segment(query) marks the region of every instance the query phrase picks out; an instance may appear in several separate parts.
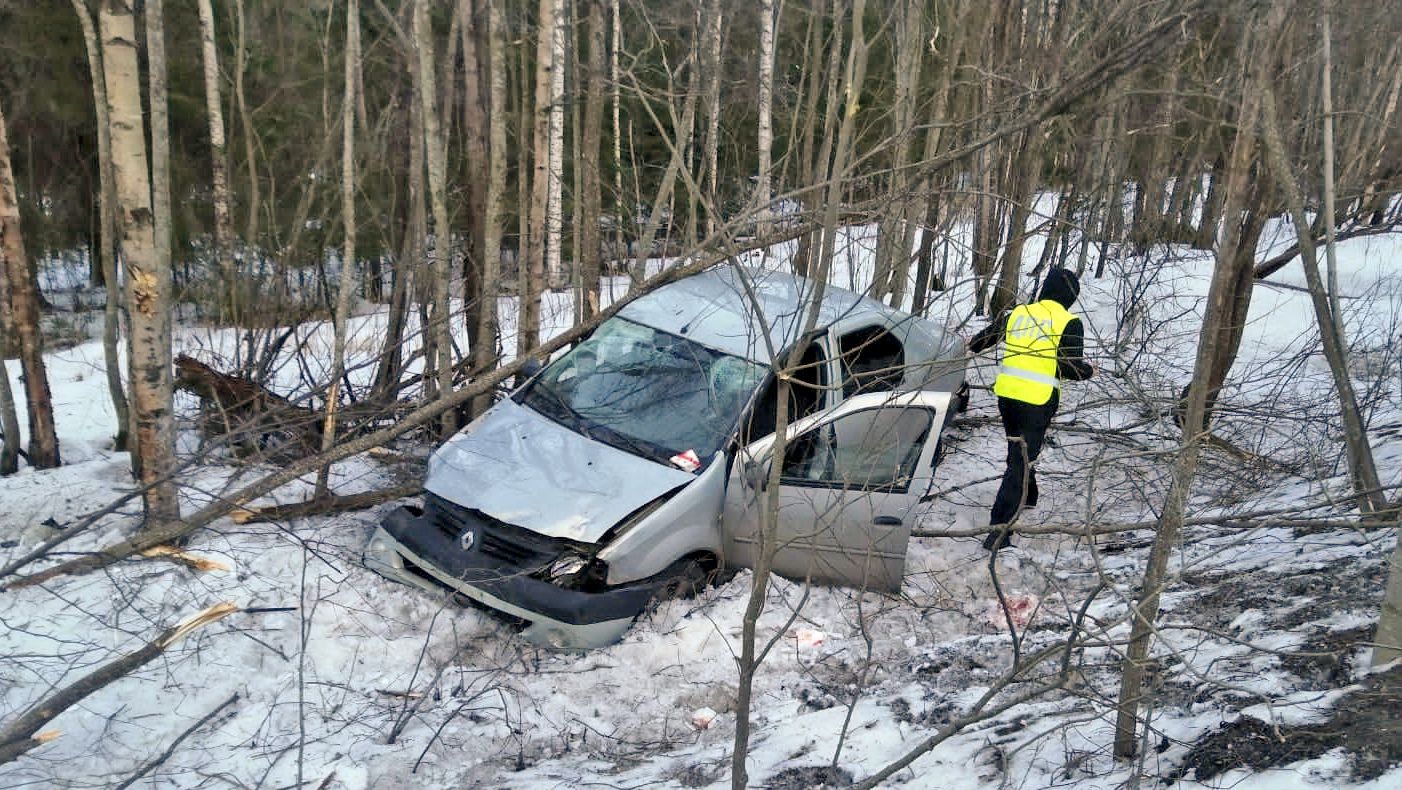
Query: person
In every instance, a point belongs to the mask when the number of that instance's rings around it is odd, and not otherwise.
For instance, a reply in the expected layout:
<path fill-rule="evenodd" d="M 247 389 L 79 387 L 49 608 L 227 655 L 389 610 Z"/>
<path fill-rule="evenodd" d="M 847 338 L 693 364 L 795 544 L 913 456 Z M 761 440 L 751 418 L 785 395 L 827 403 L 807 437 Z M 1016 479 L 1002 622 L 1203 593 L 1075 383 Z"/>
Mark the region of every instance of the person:
<path fill-rule="evenodd" d="M 1096 369 L 1084 359 L 1084 330 L 1081 320 L 1068 310 L 1079 296 L 1079 280 L 1072 271 L 1059 267 L 1048 272 L 1036 302 L 1017 305 L 970 340 L 970 352 L 980 353 L 1003 341 L 1004 349 L 994 388 L 1008 445 L 1006 467 L 996 499 L 991 507 L 990 526 L 997 528 L 985 539 L 984 548 L 995 552 L 1010 545 L 1010 527 L 1022 510 L 1035 507 L 1039 498 L 1034 466 L 1059 403 L 1062 380 L 1082 381 L 1094 375 Z"/>

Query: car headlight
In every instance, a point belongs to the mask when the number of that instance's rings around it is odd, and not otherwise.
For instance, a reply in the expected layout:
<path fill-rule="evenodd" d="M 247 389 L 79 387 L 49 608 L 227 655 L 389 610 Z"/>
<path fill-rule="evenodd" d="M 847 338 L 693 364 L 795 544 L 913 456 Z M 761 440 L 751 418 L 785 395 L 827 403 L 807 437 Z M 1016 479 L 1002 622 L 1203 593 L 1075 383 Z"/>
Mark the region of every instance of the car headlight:
<path fill-rule="evenodd" d="M 547 581 L 560 586 L 588 590 L 594 590 L 605 585 L 608 572 L 607 564 L 599 559 L 572 551 L 566 551 L 549 564 L 540 575 Z"/>
<path fill-rule="evenodd" d="M 574 580 L 588 565 L 588 560 L 580 555 L 566 552 L 549 565 L 548 576 L 551 581 L 558 583 L 567 583 Z"/>

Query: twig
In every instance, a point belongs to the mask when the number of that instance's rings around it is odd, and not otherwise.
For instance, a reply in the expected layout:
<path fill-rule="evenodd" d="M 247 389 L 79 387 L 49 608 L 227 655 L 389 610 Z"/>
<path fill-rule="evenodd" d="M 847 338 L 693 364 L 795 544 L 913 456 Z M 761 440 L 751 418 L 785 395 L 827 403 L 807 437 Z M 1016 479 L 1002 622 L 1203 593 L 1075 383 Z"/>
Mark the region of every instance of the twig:
<path fill-rule="evenodd" d="M 235 693 L 209 713 L 179 735 L 166 749 L 163 753 L 149 761 L 120 785 L 116 786 L 113 790 L 124 790 L 145 776 L 170 757 L 182 742 L 189 736 L 213 719 L 227 707 L 239 700 L 239 694 Z"/>
<path fill-rule="evenodd" d="M 35 737 L 37 731 L 60 714 L 89 696 L 148 663 L 195 630 L 239 610 L 233 603 L 224 602 L 210 607 L 178 623 L 141 648 L 105 665 L 49 697 L 38 702 L 0 731 L 0 764 L 10 762 L 49 739 L 43 736 Z"/>

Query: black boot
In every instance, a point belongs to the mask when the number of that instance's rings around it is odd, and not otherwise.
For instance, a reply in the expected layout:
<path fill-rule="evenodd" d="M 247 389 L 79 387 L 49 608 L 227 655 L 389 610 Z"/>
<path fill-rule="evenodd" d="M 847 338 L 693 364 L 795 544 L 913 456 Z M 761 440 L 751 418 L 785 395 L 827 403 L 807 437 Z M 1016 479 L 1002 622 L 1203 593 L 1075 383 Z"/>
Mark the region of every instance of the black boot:
<path fill-rule="evenodd" d="M 1006 525 L 998 525 L 997 530 L 987 535 L 983 543 L 983 547 L 987 550 L 995 553 L 999 550 L 1011 546 L 1011 529 Z"/>

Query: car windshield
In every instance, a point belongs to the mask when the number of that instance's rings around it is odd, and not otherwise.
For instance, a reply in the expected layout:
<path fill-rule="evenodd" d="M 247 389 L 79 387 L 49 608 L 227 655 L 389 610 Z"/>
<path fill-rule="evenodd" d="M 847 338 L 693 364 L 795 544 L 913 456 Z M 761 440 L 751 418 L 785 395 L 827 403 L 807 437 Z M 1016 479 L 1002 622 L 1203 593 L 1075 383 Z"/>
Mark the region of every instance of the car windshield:
<path fill-rule="evenodd" d="M 690 471 L 698 471 L 715 455 L 735 426 L 744 406 L 765 372 L 763 365 L 707 348 L 685 338 L 615 317 L 601 325 L 594 333 L 548 367 L 518 396 L 521 403 L 583 434 L 629 452 Z"/>

